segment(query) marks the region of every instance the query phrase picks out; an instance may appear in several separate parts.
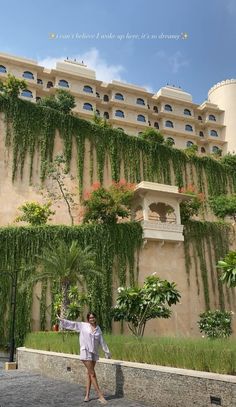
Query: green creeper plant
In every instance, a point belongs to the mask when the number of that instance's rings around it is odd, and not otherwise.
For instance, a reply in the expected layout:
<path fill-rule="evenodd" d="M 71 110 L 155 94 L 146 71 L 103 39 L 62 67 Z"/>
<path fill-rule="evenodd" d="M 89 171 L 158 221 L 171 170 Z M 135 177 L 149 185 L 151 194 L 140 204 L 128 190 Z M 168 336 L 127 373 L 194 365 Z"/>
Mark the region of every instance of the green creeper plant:
<path fill-rule="evenodd" d="M 164 143 L 167 147 L 173 147 L 175 144 L 174 140 L 170 138 L 167 138 Z"/>
<path fill-rule="evenodd" d="M 191 145 L 190 147 L 188 147 L 184 150 L 185 154 L 189 157 L 196 156 L 196 155 L 198 151 L 198 146 L 195 144 Z"/>
<path fill-rule="evenodd" d="M 236 287 L 236 251 L 230 251 L 224 258 L 223 260 L 219 260 L 217 264 L 217 268 L 221 271 L 220 280 L 224 283 L 226 283 L 228 287 Z"/>
<path fill-rule="evenodd" d="M 111 124 L 107 122 L 108 121 L 104 118 L 103 118 L 95 112 L 94 113 L 93 118 L 93 122 L 97 125 L 103 128 L 107 128 L 107 127 L 111 128 Z"/>
<path fill-rule="evenodd" d="M 141 134 L 141 138 L 150 142 L 158 143 L 159 144 L 163 144 L 164 142 L 164 138 L 162 134 L 154 129 L 147 129 Z"/>
<path fill-rule="evenodd" d="M 142 287 L 118 287 L 118 296 L 116 301 L 116 305 L 112 310 L 112 315 L 115 321 L 126 321 L 130 330 L 136 337 L 141 338 L 144 334 L 145 327 L 148 320 L 159 318 L 169 318 L 171 314 L 171 310 L 167 307 L 177 303 L 180 299 L 180 294 L 176 288 L 176 284 L 173 282 L 171 283 L 166 280 L 161 280 L 155 273 L 146 278 Z"/>
<path fill-rule="evenodd" d="M 201 314 L 200 315 L 200 319 L 198 323 L 200 331 L 207 335 L 207 337 L 211 339 L 228 338 L 232 333 L 232 329 L 231 325 L 232 321 L 232 312 L 217 310 L 213 311 L 209 310 Z"/>
<path fill-rule="evenodd" d="M 18 79 L 13 75 L 8 73 L 7 78 L 5 81 L 5 82 L 0 81 L 0 90 L 3 94 L 5 96 L 15 99 L 18 97 L 21 90 L 25 90 L 27 89 L 27 85 L 25 80 L 22 80 Z"/>
<path fill-rule="evenodd" d="M 227 153 L 227 154 L 221 157 L 220 162 L 230 170 L 235 172 L 233 173 L 236 173 L 236 154 Z"/>
<path fill-rule="evenodd" d="M 50 218 L 50 216 L 55 214 L 55 211 L 52 211 L 51 208 L 52 203 L 50 202 L 45 203 L 47 204 L 41 204 L 37 202 L 27 202 L 18 208 L 22 213 L 22 214 L 16 217 L 15 221 L 18 222 L 22 221 L 24 222 L 28 222 L 30 225 L 35 226 L 45 225 Z"/>
<path fill-rule="evenodd" d="M 232 217 L 235 222 L 236 220 L 236 194 L 226 196 L 224 195 L 210 197 L 208 203 L 209 201 L 209 205 L 213 212 L 216 216 L 223 219 L 227 216 L 228 216 Z"/>
<path fill-rule="evenodd" d="M 40 105 L 44 107 L 49 107 L 58 110 L 63 113 L 65 114 L 69 114 L 73 111 L 72 110 L 76 105 L 74 96 L 69 92 L 65 90 L 61 89 L 57 89 L 55 95 L 51 95 L 47 97 L 42 98 L 39 102 Z"/>

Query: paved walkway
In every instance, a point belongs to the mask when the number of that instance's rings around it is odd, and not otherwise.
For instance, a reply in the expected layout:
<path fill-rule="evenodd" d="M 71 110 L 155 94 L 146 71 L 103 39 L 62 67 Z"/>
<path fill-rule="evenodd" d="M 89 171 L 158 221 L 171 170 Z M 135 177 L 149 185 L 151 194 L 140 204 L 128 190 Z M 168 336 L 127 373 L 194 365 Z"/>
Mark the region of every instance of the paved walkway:
<path fill-rule="evenodd" d="M 91 401 L 87 403 L 83 403 L 84 391 L 84 387 L 76 384 L 47 378 L 36 373 L 32 373 L 15 370 L 16 371 L 10 371 L 0 370 L 0 407 L 75 407 L 85 406 L 89 407 L 102 406 L 97 400 L 94 393 L 91 393 Z M 108 407 L 148 407 L 146 403 L 141 403 L 117 397 L 107 393 L 105 396 L 108 402 Z"/>

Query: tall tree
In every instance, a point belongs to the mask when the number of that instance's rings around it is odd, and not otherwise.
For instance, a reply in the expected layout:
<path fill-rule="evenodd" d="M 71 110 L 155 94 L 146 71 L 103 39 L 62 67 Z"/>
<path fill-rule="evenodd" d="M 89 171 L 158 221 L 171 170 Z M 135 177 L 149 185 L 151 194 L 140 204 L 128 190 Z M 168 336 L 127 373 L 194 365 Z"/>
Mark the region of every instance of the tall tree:
<path fill-rule="evenodd" d="M 68 246 L 64 241 L 60 241 L 58 245 L 59 246 L 46 248 L 40 256 L 36 256 L 41 267 L 37 270 L 35 275 L 32 278 L 33 282 L 41 281 L 48 279 L 49 281 L 58 283 L 62 297 L 61 317 L 66 317 L 70 300 L 69 302 L 68 294 L 70 288 L 78 283 L 82 285 L 87 283 L 88 277 L 92 275 L 100 275 L 96 262 L 95 255 L 90 246 L 82 249 L 75 240 Z"/>

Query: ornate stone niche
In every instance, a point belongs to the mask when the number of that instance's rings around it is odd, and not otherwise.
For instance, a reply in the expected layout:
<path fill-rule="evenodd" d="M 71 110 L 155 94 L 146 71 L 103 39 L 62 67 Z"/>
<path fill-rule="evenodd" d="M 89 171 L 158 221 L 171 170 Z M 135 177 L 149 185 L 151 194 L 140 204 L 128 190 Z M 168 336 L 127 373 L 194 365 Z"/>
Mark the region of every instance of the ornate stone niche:
<path fill-rule="evenodd" d="M 180 242 L 184 241 L 183 230 L 183 225 L 181 225 L 180 213 L 180 209 L 179 205 L 182 200 L 191 199 L 189 196 L 178 192 L 178 187 L 169 185 L 143 181 L 136 186 L 132 209 L 132 218 L 140 222 L 141 222 L 143 228 L 145 240 L 154 240 Z"/>

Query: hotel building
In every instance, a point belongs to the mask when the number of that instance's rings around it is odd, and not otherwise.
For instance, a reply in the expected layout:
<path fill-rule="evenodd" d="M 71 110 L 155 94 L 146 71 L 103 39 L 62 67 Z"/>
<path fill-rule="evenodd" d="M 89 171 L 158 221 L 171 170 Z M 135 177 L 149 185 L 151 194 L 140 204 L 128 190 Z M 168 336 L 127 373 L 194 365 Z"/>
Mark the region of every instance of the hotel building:
<path fill-rule="evenodd" d="M 35 61 L 0 53 L 0 80 L 4 81 L 8 73 L 12 73 L 15 77 L 26 80 L 28 90 L 23 90 L 20 97 L 35 102 L 46 96 L 54 94 L 57 89 L 67 89 L 75 98 L 76 106 L 74 110 L 82 119 L 92 120 L 95 112 L 102 117 L 106 118 L 113 128 L 117 128 L 132 136 L 139 136 L 146 128 L 153 128 L 159 130 L 166 139 L 171 139 L 176 148 L 183 149 L 194 144 L 198 146 L 199 154 L 211 153 L 222 150 L 223 154 L 236 151 L 236 80 L 232 79 L 220 82 L 211 88 L 208 94 L 208 100 L 200 104 L 193 103 L 191 94 L 188 93 L 177 87 L 167 85 L 154 94 L 149 92 L 144 88 L 131 84 L 115 81 L 108 83 L 97 80 L 95 71 L 88 68 L 85 64 L 69 60 L 56 63 L 56 69 L 48 69 L 40 65 Z"/>

